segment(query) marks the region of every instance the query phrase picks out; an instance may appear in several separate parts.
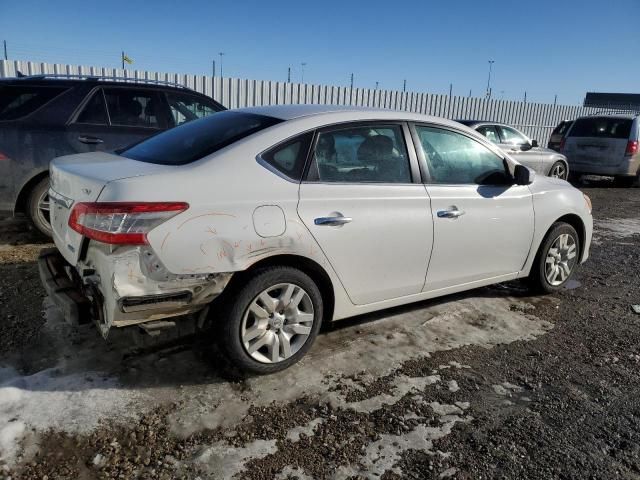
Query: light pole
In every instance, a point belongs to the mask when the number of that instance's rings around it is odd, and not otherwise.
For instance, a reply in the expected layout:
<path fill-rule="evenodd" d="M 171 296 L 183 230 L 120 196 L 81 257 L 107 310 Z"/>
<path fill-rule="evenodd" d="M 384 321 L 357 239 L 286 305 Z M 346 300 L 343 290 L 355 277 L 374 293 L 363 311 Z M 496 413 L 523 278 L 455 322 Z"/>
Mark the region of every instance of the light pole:
<path fill-rule="evenodd" d="M 493 60 L 488 60 L 489 68 L 488 78 L 486 94 L 487 98 L 490 98 L 491 96 L 491 89 L 490 84 L 491 80 L 492 66 L 495 61 Z"/>
<path fill-rule="evenodd" d="M 302 62 L 301 65 L 301 83 L 304 83 L 304 69 L 307 64 L 305 63 L 307 62 Z"/>
<path fill-rule="evenodd" d="M 225 54 L 224 52 L 219 52 L 220 60 L 220 76 L 222 79 L 223 75 L 223 63 L 222 59 Z"/>

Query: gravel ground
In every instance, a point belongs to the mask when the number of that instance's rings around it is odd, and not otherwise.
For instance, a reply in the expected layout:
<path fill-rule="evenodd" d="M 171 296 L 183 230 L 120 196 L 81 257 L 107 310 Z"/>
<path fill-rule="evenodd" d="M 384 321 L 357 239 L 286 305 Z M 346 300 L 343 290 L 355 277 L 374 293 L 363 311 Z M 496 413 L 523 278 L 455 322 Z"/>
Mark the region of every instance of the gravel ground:
<path fill-rule="evenodd" d="M 104 343 L 91 328 L 72 328 L 61 323 L 48 304 L 39 283 L 35 259 L 42 242 L 22 231 L 21 223 L 4 221 L 0 252 L 0 317 L 5 323 L 0 331 L 0 450 L 9 449 L 12 430 L 20 448 L 0 461 L 0 477 L 25 478 L 316 478 L 508 478 L 640 478 L 640 316 L 632 311 L 631 304 L 640 304 L 640 189 L 618 189 L 594 182 L 582 189 L 593 199 L 596 231 L 590 259 L 578 272 L 569 288 L 554 296 L 530 297 L 518 284 L 497 286 L 347 321 L 325 330 L 305 361 L 278 375 L 242 379 L 226 369 L 204 338 L 163 339 L 158 345 L 140 347 L 136 339 L 124 334 Z"/>

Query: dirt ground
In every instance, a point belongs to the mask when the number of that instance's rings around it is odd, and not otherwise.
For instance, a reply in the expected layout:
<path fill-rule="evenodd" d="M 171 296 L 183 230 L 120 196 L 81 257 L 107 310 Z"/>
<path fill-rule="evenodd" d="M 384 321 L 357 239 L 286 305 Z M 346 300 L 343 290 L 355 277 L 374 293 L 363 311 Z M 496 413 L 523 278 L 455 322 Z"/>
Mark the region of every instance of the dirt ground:
<path fill-rule="evenodd" d="M 35 258 L 44 244 L 18 220 L 0 219 L 0 477 L 35 479 L 150 478 L 346 479 L 367 478 L 400 479 L 640 478 L 640 316 L 630 306 L 640 303 L 640 188 L 623 189 L 597 182 L 581 187 L 593 200 L 596 229 L 589 262 L 582 266 L 566 290 L 552 296 L 532 297 L 518 284 L 500 285 L 340 322 L 324 329 L 307 358 L 286 371 L 266 377 L 239 378 L 218 356 L 209 337 L 172 333 L 152 343 L 135 333 L 120 332 L 104 342 L 93 327 L 72 327 L 64 323 L 41 289 Z M 188 319 L 179 333 L 189 333 Z"/>

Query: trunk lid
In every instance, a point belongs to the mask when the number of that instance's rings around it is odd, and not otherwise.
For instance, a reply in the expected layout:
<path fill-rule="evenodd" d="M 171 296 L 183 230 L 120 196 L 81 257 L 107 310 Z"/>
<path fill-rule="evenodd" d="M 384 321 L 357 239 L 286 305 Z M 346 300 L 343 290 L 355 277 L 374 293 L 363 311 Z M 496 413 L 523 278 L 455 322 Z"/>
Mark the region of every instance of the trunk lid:
<path fill-rule="evenodd" d="M 69 217 L 74 204 L 81 202 L 92 202 L 97 201 L 105 185 L 116 180 L 151 174 L 168 169 L 166 166 L 140 162 L 106 152 L 94 152 L 67 156 L 54 159 L 50 165 L 50 195 L 51 203 L 50 218 L 53 231 L 53 239 L 58 249 L 68 262 L 75 266 L 80 254 L 83 237 L 68 226 Z"/>

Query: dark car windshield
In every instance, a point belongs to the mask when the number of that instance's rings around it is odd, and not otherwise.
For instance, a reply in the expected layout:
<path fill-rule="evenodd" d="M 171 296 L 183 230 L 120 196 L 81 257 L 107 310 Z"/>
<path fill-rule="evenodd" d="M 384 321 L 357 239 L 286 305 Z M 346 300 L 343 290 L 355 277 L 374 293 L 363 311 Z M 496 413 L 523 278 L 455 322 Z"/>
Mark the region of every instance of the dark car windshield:
<path fill-rule="evenodd" d="M 572 137 L 592 137 L 609 138 L 628 139 L 630 135 L 632 123 L 632 119 L 611 117 L 592 117 L 588 118 L 577 119 L 568 135 Z"/>
<path fill-rule="evenodd" d="M 200 159 L 252 134 L 283 121 L 272 117 L 242 112 L 224 111 L 217 114 L 187 123 L 154 136 L 120 152 L 121 156 L 144 162 L 166 165 L 184 165 Z"/>
<path fill-rule="evenodd" d="M 32 113 L 39 108 L 66 90 L 67 88 L 23 85 L 25 86 L 11 85 L 0 85 L 0 121 L 13 120 L 18 119 Z"/>

